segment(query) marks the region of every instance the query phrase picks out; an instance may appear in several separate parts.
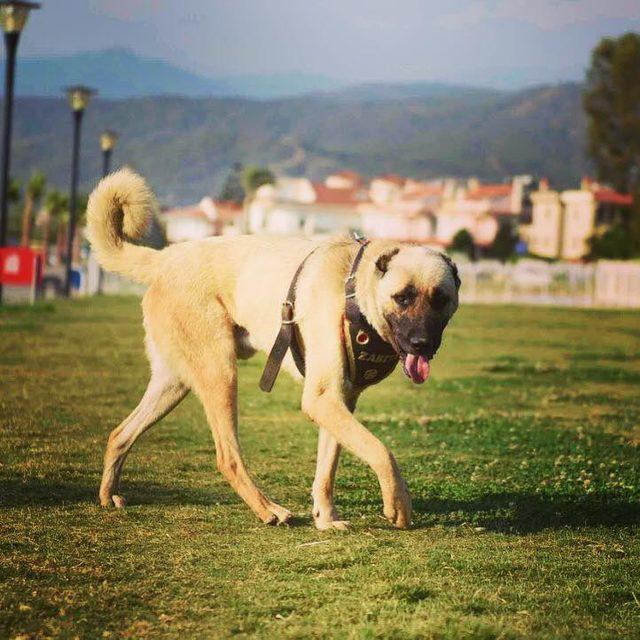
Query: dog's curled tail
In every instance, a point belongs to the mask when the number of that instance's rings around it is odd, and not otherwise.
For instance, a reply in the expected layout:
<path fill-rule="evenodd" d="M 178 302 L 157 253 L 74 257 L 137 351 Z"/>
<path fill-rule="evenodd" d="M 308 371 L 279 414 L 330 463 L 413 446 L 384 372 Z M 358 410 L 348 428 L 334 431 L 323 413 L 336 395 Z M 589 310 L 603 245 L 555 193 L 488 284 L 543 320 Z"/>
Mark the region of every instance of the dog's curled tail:
<path fill-rule="evenodd" d="M 148 283 L 154 278 L 160 252 L 151 248 L 136 245 L 128 241 L 141 239 L 157 207 L 155 196 L 143 178 L 129 169 L 125 168 L 104 177 L 91 194 L 87 206 L 88 237 L 100 263 L 106 270 L 124 274 L 141 283 Z"/>

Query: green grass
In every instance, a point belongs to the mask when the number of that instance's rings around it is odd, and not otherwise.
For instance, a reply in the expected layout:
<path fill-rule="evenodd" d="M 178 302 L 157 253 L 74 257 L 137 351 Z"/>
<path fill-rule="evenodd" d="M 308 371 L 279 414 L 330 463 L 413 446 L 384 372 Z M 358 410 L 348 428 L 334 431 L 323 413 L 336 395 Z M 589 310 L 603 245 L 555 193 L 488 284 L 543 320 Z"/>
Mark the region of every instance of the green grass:
<path fill-rule="evenodd" d="M 191 397 L 136 445 L 125 466 L 122 491 L 129 503 L 125 511 L 103 510 L 95 502 L 106 435 L 138 401 L 147 380 L 138 300 L 124 298 L 86 300 L 38 307 L 1 310 L 0 321 L 0 637 L 163 638 L 207 637 L 466 638 L 640 638 L 640 395 L 640 313 L 489 307 L 463 307 L 452 323 L 427 385 L 414 387 L 399 372 L 363 396 L 357 415 L 395 451 L 414 498 L 414 527 L 407 531 L 392 530 L 381 517 L 381 498 L 373 473 L 347 454 L 338 471 L 337 496 L 340 515 L 353 523 L 350 532 L 316 532 L 309 517 L 316 430 L 299 412 L 299 388 L 283 373 L 270 396 L 256 389 L 263 359 L 241 364 L 241 439 L 249 466 L 268 495 L 297 514 L 295 526 L 273 528 L 260 524 L 215 470 L 213 444 L 199 404 Z"/>

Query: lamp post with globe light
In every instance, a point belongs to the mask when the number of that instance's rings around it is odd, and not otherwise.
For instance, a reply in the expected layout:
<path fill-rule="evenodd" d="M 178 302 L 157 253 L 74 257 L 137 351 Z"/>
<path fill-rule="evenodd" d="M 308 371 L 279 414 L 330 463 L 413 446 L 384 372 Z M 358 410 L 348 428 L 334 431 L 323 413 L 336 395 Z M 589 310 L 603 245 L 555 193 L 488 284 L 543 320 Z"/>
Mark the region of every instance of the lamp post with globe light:
<path fill-rule="evenodd" d="M 73 254 L 73 245 L 75 233 L 77 201 L 77 189 L 79 169 L 79 158 L 81 127 L 84 112 L 91 98 L 97 91 L 82 85 L 75 85 L 65 89 L 73 114 L 73 141 L 69 214 L 67 245 L 67 255 L 65 285 L 64 292 L 68 298 L 71 293 L 72 262 Z"/>
<path fill-rule="evenodd" d="M 118 139 L 118 134 L 111 130 L 105 130 L 100 137 L 100 143 L 103 156 L 103 177 L 109 174 L 111 166 L 111 160 L 113 149 Z"/>
<path fill-rule="evenodd" d="M 0 23 L 3 29 L 6 49 L 3 138 L 2 145 L 2 163 L 0 175 L 0 248 L 6 246 L 7 240 L 8 208 L 8 196 L 10 165 L 10 154 L 12 125 L 15 70 L 16 53 L 20 35 L 26 24 L 30 11 L 40 7 L 39 3 L 19 1 L 0 1 Z M 2 302 L 2 286 L 0 282 L 0 305 Z"/>
<path fill-rule="evenodd" d="M 103 169 L 102 174 L 104 178 L 110 173 L 112 152 L 118 138 L 118 134 L 111 130 L 105 130 L 100 137 L 100 143 L 103 159 Z M 98 273 L 97 293 L 102 295 L 104 279 L 104 271 L 100 266 Z"/>

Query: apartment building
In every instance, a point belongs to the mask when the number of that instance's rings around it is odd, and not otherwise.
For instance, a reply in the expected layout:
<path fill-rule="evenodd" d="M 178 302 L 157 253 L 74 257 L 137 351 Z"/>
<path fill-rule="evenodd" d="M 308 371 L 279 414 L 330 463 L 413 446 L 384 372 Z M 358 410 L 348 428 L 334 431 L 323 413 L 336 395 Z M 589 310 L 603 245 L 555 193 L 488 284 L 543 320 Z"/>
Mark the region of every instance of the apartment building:
<path fill-rule="evenodd" d="M 583 179 L 580 189 L 559 192 L 549 189 L 546 181 L 542 181 L 538 191 L 531 193 L 532 209 L 531 225 L 523 229 L 523 238 L 528 244 L 529 252 L 537 256 L 554 259 L 579 260 L 589 255 L 589 238 L 606 230 L 616 223 L 622 223 L 629 214 L 632 203 L 632 197 L 605 187 L 588 179 Z"/>

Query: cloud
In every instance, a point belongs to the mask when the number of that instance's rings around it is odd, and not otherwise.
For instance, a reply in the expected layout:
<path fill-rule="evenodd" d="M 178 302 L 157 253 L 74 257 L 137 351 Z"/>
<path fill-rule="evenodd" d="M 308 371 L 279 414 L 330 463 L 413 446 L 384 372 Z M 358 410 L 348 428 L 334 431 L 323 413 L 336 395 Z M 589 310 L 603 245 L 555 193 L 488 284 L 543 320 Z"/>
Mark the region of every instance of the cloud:
<path fill-rule="evenodd" d="M 640 2 L 636 0 L 611 0 L 607 2 L 599 0 L 474 0 L 460 10 L 448 13 L 440 17 L 439 23 L 442 27 L 456 29 L 466 29 L 483 22 L 497 19 L 521 21 L 543 30 L 552 31 L 578 24 L 590 23 L 605 19 L 627 19 L 636 21 L 640 15 Z"/>

